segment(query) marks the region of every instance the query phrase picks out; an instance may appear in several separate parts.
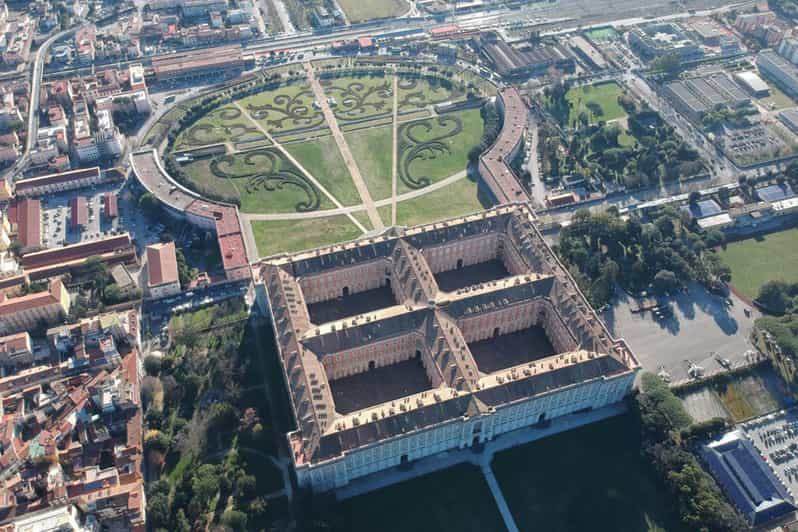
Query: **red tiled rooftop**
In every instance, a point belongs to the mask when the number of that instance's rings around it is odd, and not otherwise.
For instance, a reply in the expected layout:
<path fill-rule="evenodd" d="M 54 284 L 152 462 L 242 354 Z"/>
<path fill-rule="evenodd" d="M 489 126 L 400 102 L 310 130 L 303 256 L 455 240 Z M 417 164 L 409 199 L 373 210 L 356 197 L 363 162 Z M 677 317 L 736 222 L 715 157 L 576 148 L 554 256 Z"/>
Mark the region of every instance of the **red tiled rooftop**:
<path fill-rule="evenodd" d="M 79 243 L 59 248 L 55 248 L 25 255 L 22 259 L 22 265 L 25 270 L 29 270 L 80 259 L 84 259 L 91 256 L 124 251 L 132 247 L 132 242 L 128 233 L 99 240 Z"/>
<path fill-rule="evenodd" d="M 146 247 L 147 255 L 148 285 L 152 287 L 177 282 L 178 280 L 178 273 L 175 246 L 172 241 L 167 243 L 156 244 Z"/>
<path fill-rule="evenodd" d="M 100 167 L 92 167 L 83 169 L 71 170 L 64 172 L 37 176 L 19 180 L 16 183 L 16 190 L 19 191 L 41 186 L 66 182 L 80 179 L 98 177 L 100 176 Z"/>
<path fill-rule="evenodd" d="M 0 316 L 8 315 L 39 307 L 47 306 L 59 302 L 59 298 L 53 294 L 59 292 L 62 286 L 61 281 L 57 279 L 51 282 L 48 290 L 41 292 L 33 293 L 14 298 L 7 298 L 4 294 L 0 294 Z"/>
<path fill-rule="evenodd" d="M 106 192 L 103 196 L 104 212 L 104 216 L 108 219 L 112 219 L 118 217 L 118 202 L 116 194 L 112 192 Z"/>
<path fill-rule="evenodd" d="M 41 205 L 39 200 L 35 199 L 25 199 L 17 203 L 16 212 L 16 216 L 18 231 L 18 237 L 20 242 L 24 248 L 40 247 L 42 242 L 41 227 Z"/>
<path fill-rule="evenodd" d="M 244 245 L 244 241 L 241 233 L 229 234 L 231 235 L 220 236 L 218 240 L 222 257 L 224 270 L 230 270 L 246 266 L 248 262 Z"/>
<path fill-rule="evenodd" d="M 82 196 L 72 197 L 70 201 L 70 225 L 73 229 L 85 227 L 88 222 L 88 206 L 86 197 Z"/>

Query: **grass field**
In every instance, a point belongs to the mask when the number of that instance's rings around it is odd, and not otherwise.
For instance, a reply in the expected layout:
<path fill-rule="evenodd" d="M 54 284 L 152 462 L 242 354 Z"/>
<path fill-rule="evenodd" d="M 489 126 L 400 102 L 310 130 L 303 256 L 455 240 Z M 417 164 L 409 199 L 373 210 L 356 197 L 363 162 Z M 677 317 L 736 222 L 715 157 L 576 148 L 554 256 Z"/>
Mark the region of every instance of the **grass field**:
<path fill-rule="evenodd" d="M 427 106 L 447 102 L 457 102 L 465 99 L 465 91 L 461 90 L 450 81 L 432 77 L 413 78 L 401 76 L 398 85 L 398 95 L 397 99 L 400 111 L 410 111 L 423 108 Z"/>
<path fill-rule="evenodd" d="M 272 134 L 284 133 L 295 130 L 317 127 L 324 123 L 324 117 L 320 110 L 313 107 L 314 96 L 309 84 L 302 82 L 294 82 L 274 89 L 265 90 L 256 94 L 244 98 L 238 101 L 239 105 L 248 111 L 255 120 Z"/>
<path fill-rule="evenodd" d="M 447 531 L 470 532 L 497 532 L 505 530 L 501 517 L 482 474 L 476 466 L 463 464 L 438 472 L 394 485 L 372 493 L 346 500 L 335 506 L 331 515 L 327 520 L 335 532 L 436 532 Z"/>
<path fill-rule="evenodd" d="M 365 129 L 344 134 L 351 151 L 373 199 L 378 200 L 390 197 L 392 193 L 392 140 L 393 136 L 392 127 L 391 126 Z"/>
<path fill-rule="evenodd" d="M 428 179 L 430 183 L 434 183 L 466 169 L 468 162 L 468 152 L 475 146 L 479 145 L 483 133 L 484 125 L 478 108 L 452 113 L 443 114 L 438 118 L 432 118 L 403 124 L 400 128 L 399 134 L 401 154 L 398 171 L 413 180 Z M 420 157 L 412 159 L 409 164 L 405 163 L 417 147 L 432 146 L 439 142 L 447 149 L 442 152 L 434 148 L 422 151 Z M 398 179 L 398 194 L 414 190 L 402 179 Z M 458 134 L 450 135 L 454 130 L 454 123 L 451 119 L 461 121 L 462 129 Z M 407 135 L 412 135 L 415 140 L 410 139 Z"/>
<path fill-rule="evenodd" d="M 228 141 L 233 142 L 244 142 L 258 140 L 265 140 L 265 138 L 237 108 L 231 105 L 227 105 L 214 109 L 205 115 L 191 126 L 181 131 L 174 143 L 174 149 L 178 150 L 201 145 L 211 144 Z"/>
<path fill-rule="evenodd" d="M 374 75 L 351 76 L 332 78 L 326 78 L 322 80 L 324 91 L 328 98 L 333 98 L 336 104 L 332 106 L 333 112 L 338 121 L 342 122 L 367 119 L 392 113 L 393 105 L 393 97 L 392 93 L 393 77 L 375 73 Z"/>
<path fill-rule="evenodd" d="M 256 184 L 252 184 L 247 174 L 257 172 L 264 167 L 259 159 L 255 159 L 252 164 L 246 164 L 244 158 L 246 154 L 231 155 L 232 163 L 222 168 L 233 177 L 220 177 L 212 173 L 210 166 L 211 159 L 202 159 L 183 166 L 184 170 L 190 179 L 202 187 L 224 194 L 238 196 L 241 202 L 240 209 L 246 213 L 285 213 L 297 211 L 297 205 L 303 202 L 312 201 L 317 197 L 319 201 L 318 209 L 334 209 L 334 204 L 311 184 L 306 185 L 313 191 L 311 196 L 303 189 L 289 181 L 274 179 Z M 296 173 L 300 172 L 287 161 L 281 159 L 281 170 L 288 170 Z"/>
<path fill-rule="evenodd" d="M 617 33 L 615 29 L 611 27 L 606 27 L 602 28 L 597 28 L 589 30 L 584 32 L 585 36 L 595 41 L 606 41 L 615 39 L 617 37 Z"/>
<path fill-rule="evenodd" d="M 346 206 L 356 205 L 362 202 L 348 171 L 335 141 L 331 135 L 311 141 L 284 145 L 287 151 L 339 201 Z"/>
<path fill-rule="evenodd" d="M 399 16 L 404 14 L 408 11 L 409 6 L 406 0 L 339 0 L 339 4 L 344 11 L 350 23 L 356 23 L 374 19 Z"/>
<path fill-rule="evenodd" d="M 478 184 L 470 178 L 464 178 L 441 189 L 410 200 L 402 201 L 397 204 L 397 224 L 408 226 L 423 224 L 480 211 L 490 206 L 488 201 L 479 197 Z"/>
<path fill-rule="evenodd" d="M 259 254 L 263 257 L 279 253 L 300 251 L 353 239 L 361 235 L 361 231 L 344 215 L 337 215 L 328 217 L 299 220 L 275 221 L 252 221 L 252 227 Z"/>
<path fill-rule="evenodd" d="M 798 282 L 798 228 L 782 231 L 727 244 L 725 248 L 719 251 L 720 256 L 732 270 L 732 283 L 736 289 L 751 298 L 757 297 L 759 290 L 768 280 L 781 280 L 789 282 Z"/>
<path fill-rule="evenodd" d="M 618 104 L 617 99 L 623 92 L 620 86 L 613 81 L 573 88 L 568 91 L 566 98 L 571 104 L 567 125 L 573 127 L 577 123 L 579 114 L 584 111 L 590 119 L 590 123 L 596 123 L 601 120 L 608 121 L 626 116 L 626 112 Z M 600 106 L 602 113 L 598 116 L 593 114 L 587 105 L 590 102 L 594 102 Z"/>
<path fill-rule="evenodd" d="M 498 453 L 493 462 L 493 469 L 519 529 L 525 531 L 539 530 L 549 532 L 616 532 L 647 532 L 680 531 L 665 507 L 665 496 L 651 478 L 648 466 L 640 455 L 640 432 L 631 415 L 623 415 Z"/>
<path fill-rule="evenodd" d="M 719 385 L 716 391 L 719 397 L 735 422 L 740 422 L 754 417 L 755 412 L 752 406 L 746 398 L 743 392 L 736 383 L 732 382 L 724 385 Z"/>

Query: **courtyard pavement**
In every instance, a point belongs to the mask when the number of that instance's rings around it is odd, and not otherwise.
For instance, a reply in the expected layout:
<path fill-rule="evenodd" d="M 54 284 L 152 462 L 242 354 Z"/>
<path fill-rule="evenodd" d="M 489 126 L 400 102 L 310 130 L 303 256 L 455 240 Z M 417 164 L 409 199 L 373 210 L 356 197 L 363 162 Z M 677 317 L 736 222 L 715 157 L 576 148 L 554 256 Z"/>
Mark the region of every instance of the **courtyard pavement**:
<path fill-rule="evenodd" d="M 659 299 L 672 311 L 670 316 L 657 318 L 649 311 L 637 314 L 631 312 L 632 297 L 623 294 L 618 301 L 603 313 L 603 319 L 612 333 L 628 342 L 644 370 L 656 373 L 663 369 L 670 374 L 672 383 L 688 379 L 687 371 L 691 362 L 703 367 L 707 375 L 723 369 L 716 359 L 715 354 L 730 361 L 733 368 L 748 364 L 746 353 L 753 348 L 749 335 L 759 314 L 731 293 L 729 298 L 733 303 L 728 307 L 725 298 L 711 294 L 698 283 L 689 283 L 689 292 Z M 751 309 L 750 317 L 745 315 L 745 308 Z"/>

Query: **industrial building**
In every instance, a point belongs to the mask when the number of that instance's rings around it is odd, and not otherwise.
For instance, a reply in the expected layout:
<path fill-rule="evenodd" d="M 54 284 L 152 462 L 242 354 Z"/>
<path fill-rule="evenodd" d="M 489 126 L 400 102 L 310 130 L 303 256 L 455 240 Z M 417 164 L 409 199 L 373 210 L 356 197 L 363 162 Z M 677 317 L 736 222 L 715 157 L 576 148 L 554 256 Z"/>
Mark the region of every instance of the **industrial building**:
<path fill-rule="evenodd" d="M 704 55 L 703 49 L 688 36 L 677 23 L 663 22 L 661 23 L 653 23 L 634 28 L 628 34 L 629 45 L 644 59 L 648 61 L 669 54 L 675 54 L 683 61 L 687 61 L 699 59 Z"/>
<path fill-rule="evenodd" d="M 770 89 L 766 82 L 754 72 L 750 71 L 742 71 L 734 74 L 734 79 L 754 97 L 759 98 L 767 97 L 770 93 Z"/>
<path fill-rule="evenodd" d="M 557 44 L 532 46 L 524 48 L 515 48 L 494 34 L 482 34 L 479 40 L 479 48 L 482 55 L 491 66 L 496 73 L 505 78 L 512 78 L 529 77 L 543 74 L 552 67 L 565 72 L 572 72 L 575 67 L 575 60 L 572 54 L 563 47 Z"/>
<path fill-rule="evenodd" d="M 631 390 L 639 365 L 625 341 L 613 338 L 537 229 L 534 213 L 527 204 L 512 204 L 451 220 L 410 228 L 394 228 L 380 236 L 264 260 L 257 268 L 256 295 L 261 310 L 270 314 L 297 428 L 287 435 L 299 485 L 323 491 L 344 486 L 354 479 L 452 449 L 476 448 L 501 434 L 557 418 L 616 404 Z"/>
<path fill-rule="evenodd" d="M 751 526 L 758 526 L 796 511 L 791 496 L 742 430 L 735 430 L 702 447 L 701 453 L 711 472 L 727 496 L 746 518 Z"/>
<path fill-rule="evenodd" d="M 758 68 L 761 74 L 772 81 L 783 91 L 789 96 L 794 98 L 798 97 L 798 68 L 771 50 L 759 52 L 756 62 Z"/>
<path fill-rule="evenodd" d="M 664 94 L 675 108 L 684 115 L 693 120 L 699 120 L 706 112 L 726 106 L 736 108 L 750 103 L 750 96 L 725 73 L 716 73 L 710 75 L 671 82 L 665 85 Z"/>

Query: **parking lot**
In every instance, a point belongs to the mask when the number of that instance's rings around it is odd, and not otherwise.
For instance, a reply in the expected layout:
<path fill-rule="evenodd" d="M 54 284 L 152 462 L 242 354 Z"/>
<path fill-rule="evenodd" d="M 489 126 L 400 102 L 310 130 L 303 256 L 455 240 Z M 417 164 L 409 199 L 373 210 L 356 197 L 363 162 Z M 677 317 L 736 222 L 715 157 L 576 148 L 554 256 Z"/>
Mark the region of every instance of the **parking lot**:
<path fill-rule="evenodd" d="M 135 203 L 135 199 L 128 186 L 117 183 L 108 183 L 71 191 L 48 195 L 42 198 L 42 213 L 43 245 L 49 248 L 95 240 L 120 233 L 129 232 L 139 245 L 139 252 L 144 246 L 159 241 L 160 230 L 148 223 Z M 87 197 L 88 223 L 82 230 L 70 228 L 70 199 L 79 196 Z M 107 191 L 117 195 L 119 216 L 111 220 L 105 220 L 102 197 Z"/>
<path fill-rule="evenodd" d="M 619 301 L 604 312 L 603 317 L 608 327 L 615 336 L 626 339 L 645 371 L 668 374 L 672 383 L 688 379 L 691 365 L 701 369 L 704 376 L 723 370 L 723 365 L 727 360 L 730 367 L 738 367 L 749 362 L 752 347 L 749 337 L 757 315 L 755 310 L 750 309 L 750 315 L 746 315 L 746 304 L 732 295 L 727 298 L 710 294 L 699 284 L 691 283 L 687 292 L 659 299 L 660 306 L 659 317 L 650 311 L 636 313 L 632 311 L 633 298 L 622 294 Z"/>
<path fill-rule="evenodd" d="M 787 488 L 793 498 L 798 490 L 798 411 L 791 409 L 759 418 L 742 424 L 743 429 L 779 479 Z"/>

